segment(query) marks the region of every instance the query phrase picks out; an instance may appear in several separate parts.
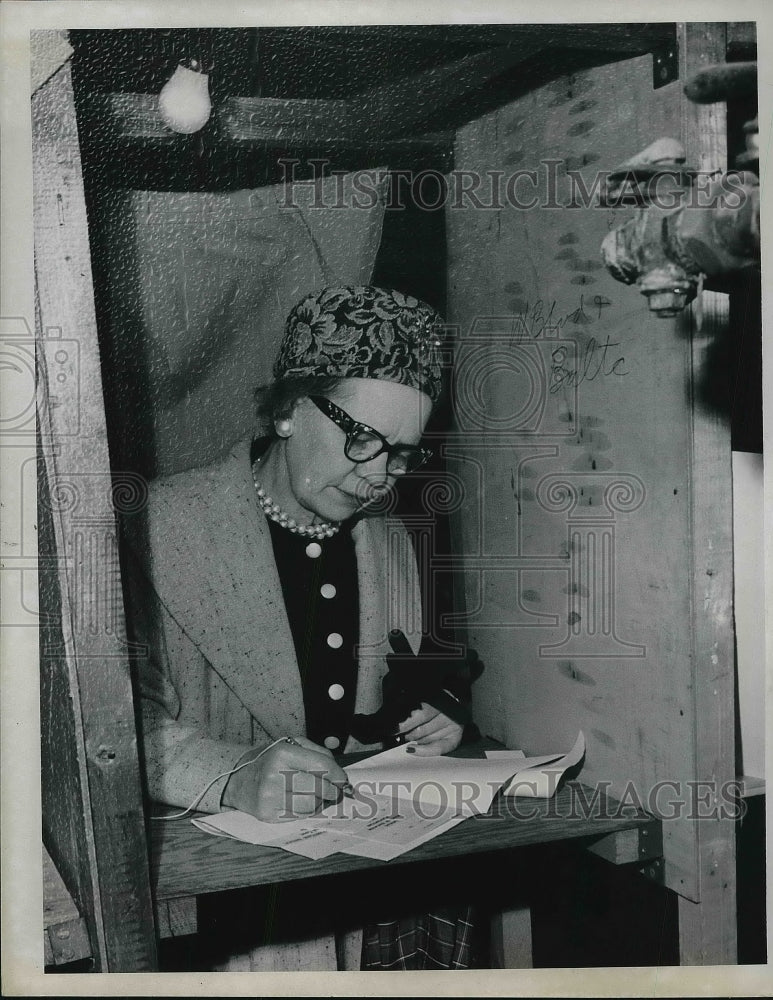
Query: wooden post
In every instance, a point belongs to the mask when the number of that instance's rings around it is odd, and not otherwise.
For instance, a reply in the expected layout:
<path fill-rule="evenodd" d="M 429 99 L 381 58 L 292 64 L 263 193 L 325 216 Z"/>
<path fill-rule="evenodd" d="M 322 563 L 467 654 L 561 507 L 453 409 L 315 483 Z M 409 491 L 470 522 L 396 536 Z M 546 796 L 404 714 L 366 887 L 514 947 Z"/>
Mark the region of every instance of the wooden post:
<path fill-rule="evenodd" d="M 114 489 L 109 466 L 82 175 L 70 71 L 66 63 L 33 95 L 35 261 L 38 290 L 37 358 L 41 472 L 39 487 L 41 557 L 41 701 L 44 834 L 47 848 L 87 924 L 96 971 L 147 971 L 157 964 L 132 693 L 123 622 L 114 507 L 119 501 L 119 488 Z M 121 502 L 141 503 L 144 483 L 122 483 Z"/>
<path fill-rule="evenodd" d="M 690 466 L 693 471 L 691 495 L 692 570 L 691 577 L 691 653 L 696 726 L 695 736 L 696 780 L 705 783 L 706 798 L 714 797 L 713 816 L 694 819 L 698 864 L 699 903 L 679 897 L 680 964 L 728 964 L 737 962 L 735 867 L 735 820 L 718 809 L 717 791 L 735 778 L 734 693 L 732 487 L 730 431 L 726 419 L 702 406 L 693 393 L 711 341 L 726 334 L 729 315 L 728 296 L 717 293 L 703 293 L 700 304 L 694 303 L 688 316 L 692 349 L 690 380 L 692 421 Z M 682 138 L 689 162 L 703 172 L 727 169 L 726 104 L 696 105 L 682 97 Z M 726 60 L 726 24 L 684 23 L 678 25 L 680 80 L 684 83 L 700 68 Z M 704 318 L 700 329 L 696 321 L 696 310 L 700 307 Z"/>
<path fill-rule="evenodd" d="M 515 906 L 493 913 L 491 920 L 491 968 L 512 969 L 533 968 L 531 914 L 531 908 L 527 906 Z"/>

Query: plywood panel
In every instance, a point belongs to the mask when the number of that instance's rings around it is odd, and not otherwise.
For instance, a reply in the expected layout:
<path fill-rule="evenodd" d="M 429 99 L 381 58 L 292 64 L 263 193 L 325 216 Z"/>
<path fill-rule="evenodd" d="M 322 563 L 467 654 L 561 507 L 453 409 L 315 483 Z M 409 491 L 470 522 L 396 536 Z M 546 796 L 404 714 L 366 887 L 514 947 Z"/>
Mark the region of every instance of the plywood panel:
<path fill-rule="evenodd" d="M 537 753 L 570 746 L 578 729 L 584 729 L 588 750 L 582 781 L 609 784 L 613 795 L 633 799 L 664 816 L 664 843 L 667 884 L 693 900 L 700 895 L 695 824 L 688 816 L 696 763 L 695 651 L 692 645 L 693 579 L 694 496 L 723 470 L 695 468 L 694 436 L 706 417 L 692 408 L 692 380 L 699 377 L 706 332 L 696 345 L 689 315 L 675 321 L 655 318 L 638 292 L 615 282 L 602 267 L 598 249 L 608 229 L 628 219 L 631 209 L 602 209 L 582 200 L 600 170 L 610 170 L 661 135 L 681 135 L 681 82 L 652 91 L 651 59 L 644 57 L 572 75 L 535 91 L 459 131 L 455 167 L 482 175 L 479 206 L 448 204 L 450 319 L 459 326 L 456 360 L 456 438 L 447 446 L 453 470 L 466 487 L 456 526 L 464 555 L 466 628 L 487 669 L 476 687 L 476 715 L 485 733 Z M 490 170 L 502 172 L 501 188 L 526 169 L 513 189 L 523 205 L 536 195 L 534 208 L 503 203 L 487 209 Z M 721 520 L 730 509 L 722 489 L 713 496 Z M 654 794 L 662 781 L 677 783 Z"/>

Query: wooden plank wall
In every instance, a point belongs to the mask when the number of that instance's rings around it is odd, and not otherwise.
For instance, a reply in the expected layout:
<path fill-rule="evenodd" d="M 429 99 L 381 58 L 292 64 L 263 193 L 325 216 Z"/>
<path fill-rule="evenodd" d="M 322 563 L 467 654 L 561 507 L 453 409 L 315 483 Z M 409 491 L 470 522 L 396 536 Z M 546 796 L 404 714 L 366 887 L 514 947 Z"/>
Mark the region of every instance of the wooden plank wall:
<path fill-rule="evenodd" d="M 47 628 L 41 630 L 41 709 L 44 842 L 87 924 L 96 971 L 143 971 L 155 967 L 155 941 L 128 654 L 123 628 L 123 612 L 115 532 L 115 507 L 142 503 L 144 483 L 135 479 L 110 479 L 83 186 L 69 65 L 62 67 L 33 96 L 35 262 L 38 299 L 38 412 L 42 466 L 40 494 L 42 550 L 49 557 L 41 562 L 41 608 Z"/>
<path fill-rule="evenodd" d="M 589 190 L 597 170 L 610 170 L 661 136 L 684 137 L 691 157 L 714 169 L 725 167 L 718 144 L 706 147 L 697 127 L 682 129 L 693 110 L 682 105 L 682 79 L 654 91 L 650 56 L 568 75 L 459 130 L 455 151 L 455 170 L 502 171 L 502 185 L 518 170 L 537 170 L 541 199 L 549 195 L 547 177 L 555 177 L 551 207 L 448 207 L 450 321 L 459 326 L 456 362 L 456 435 L 448 444 L 450 467 L 463 485 L 465 499 L 456 515 L 457 550 L 464 552 L 464 624 L 487 669 L 476 687 L 476 716 L 484 732 L 536 753 L 568 748 L 581 728 L 588 745 L 583 782 L 610 782 L 613 795 L 637 799 L 662 817 L 682 813 L 664 823 L 665 883 L 687 899 L 700 900 L 707 875 L 699 857 L 698 823 L 687 816 L 695 778 L 717 780 L 733 776 L 733 753 L 720 757 L 733 743 L 729 428 L 695 401 L 707 344 L 721 326 L 725 296 L 713 295 L 702 332 L 696 330 L 693 308 L 673 321 L 652 316 L 639 292 L 615 282 L 600 263 L 599 246 L 609 229 L 629 219 L 632 210 L 571 206 L 567 169 L 578 172 Z M 712 825 L 721 843 L 722 875 L 730 879 L 727 851 L 732 845 L 732 820 Z M 535 191 L 527 177 L 515 192 L 523 204 Z M 649 792 L 664 780 L 680 783 L 653 800 Z M 484 179 L 477 196 L 485 203 L 489 184 Z"/>

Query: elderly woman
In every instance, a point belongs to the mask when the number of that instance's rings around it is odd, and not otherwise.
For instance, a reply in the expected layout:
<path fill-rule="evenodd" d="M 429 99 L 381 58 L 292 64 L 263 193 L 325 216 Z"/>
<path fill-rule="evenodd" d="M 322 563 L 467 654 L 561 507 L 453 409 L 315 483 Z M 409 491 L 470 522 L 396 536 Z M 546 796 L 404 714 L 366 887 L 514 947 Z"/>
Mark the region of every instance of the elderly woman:
<path fill-rule="evenodd" d="M 398 478 L 419 468 L 430 454 L 421 444 L 424 428 L 441 391 L 440 318 L 427 304 L 394 291 L 363 286 L 326 289 L 303 299 L 290 313 L 271 385 L 262 395 L 260 411 L 270 427 L 269 436 L 240 441 L 222 461 L 153 483 L 145 522 L 127 523 L 127 539 L 142 571 L 134 576 L 130 603 L 135 637 L 147 645 L 149 657 L 141 666 L 142 740 L 149 796 L 159 802 L 213 812 L 225 807 L 243 810 L 269 821 L 316 810 L 339 797 L 347 779 L 335 752 L 381 748 L 376 720 L 383 722 L 382 686 L 396 634 L 408 653 L 419 654 L 422 631 L 419 582 L 411 543 L 399 519 L 382 515 L 384 495 Z M 433 932 L 430 916 L 382 922 L 365 932 L 364 967 L 465 967 L 468 935 L 456 935 L 447 911 Z M 394 739 L 414 741 L 418 755 L 444 754 L 458 747 L 463 724 L 428 700 L 414 703 L 394 724 Z M 406 956 L 406 925 L 416 954 Z"/>

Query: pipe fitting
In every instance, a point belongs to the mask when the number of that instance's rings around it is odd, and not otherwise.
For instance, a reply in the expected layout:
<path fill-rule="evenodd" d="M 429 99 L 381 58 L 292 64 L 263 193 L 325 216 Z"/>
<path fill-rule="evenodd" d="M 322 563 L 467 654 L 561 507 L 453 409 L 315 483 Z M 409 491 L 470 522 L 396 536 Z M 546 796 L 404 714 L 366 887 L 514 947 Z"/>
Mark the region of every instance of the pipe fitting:
<path fill-rule="evenodd" d="M 639 290 L 647 299 L 648 306 L 651 311 L 664 318 L 675 316 L 693 300 L 697 294 L 698 278 L 687 274 L 677 263 L 668 262 L 662 266 L 655 268 L 642 276 L 638 283 Z"/>
<path fill-rule="evenodd" d="M 684 205 L 667 211 L 654 206 L 638 209 L 634 218 L 608 233 L 602 243 L 601 254 L 605 265 L 615 279 L 626 284 L 636 284 L 647 299 L 650 310 L 663 317 L 672 317 L 695 298 L 701 277 L 727 274 L 757 266 L 760 260 L 759 183 L 757 176 L 750 172 L 734 171 L 722 176 L 704 191 L 693 190 Z"/>
<path fill-rule="evenodd" d="M 635 218 L 609 232 L 602 243 L 601 252 L 605 266 L 616 279 L 626 284 L 636 283 L 640 291 L 647 299 L 649 309 L 661 316 L 672 317 L 696 297 L 700 273 L 699 269 L 690 267 L 688 261 L 676 259 L 669 252 L 669 224 L 675 215 L 652 207 L 638 210 Z"/>

